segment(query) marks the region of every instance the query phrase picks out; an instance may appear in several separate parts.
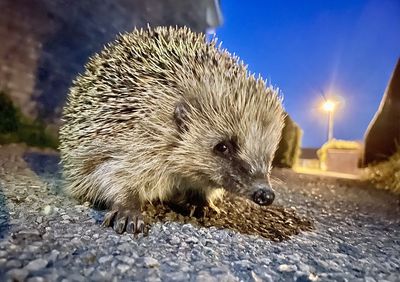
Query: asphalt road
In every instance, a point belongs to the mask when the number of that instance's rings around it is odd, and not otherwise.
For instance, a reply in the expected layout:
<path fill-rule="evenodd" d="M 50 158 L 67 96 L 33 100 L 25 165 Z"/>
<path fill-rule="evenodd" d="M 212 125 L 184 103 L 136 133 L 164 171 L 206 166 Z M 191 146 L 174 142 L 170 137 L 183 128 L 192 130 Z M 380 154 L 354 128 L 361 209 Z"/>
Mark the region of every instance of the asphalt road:
<path fill-rule="evenodd" d="M 220 215 L 210 215 L 207 220 L 178 215 L 169 210 L 152 208 L 147 213 L 151 219 L 147 235 L 135 237 L 126 234 L 116 235 L 112 229 L 99 227 L 104 213 L 63 196 L 57 155 L 53 153 L 28 152 L 20 146 L 2 146 L 0 150 L 0 280 L 35 281 L 274 281 L 400 281 L 400 198 L 355 180 L 344 180 L 320 176 L 300 175 L 287 170 L 275 170 L 277 197 L 273 206 L 267 209 L 257 209 L 240 200 L 223 203 L 224 212 Z"/>

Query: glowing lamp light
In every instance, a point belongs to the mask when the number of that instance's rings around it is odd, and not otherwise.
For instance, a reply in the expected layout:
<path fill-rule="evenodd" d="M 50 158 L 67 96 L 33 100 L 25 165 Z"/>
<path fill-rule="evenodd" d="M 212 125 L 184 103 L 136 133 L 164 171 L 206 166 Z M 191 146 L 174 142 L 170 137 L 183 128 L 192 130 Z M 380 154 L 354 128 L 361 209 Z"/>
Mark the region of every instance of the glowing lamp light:
<path fill-rule="evenodd" d="M 334 102 L 333 102 L 329 100 L 328 100 L 324 102 L 322 106 L 323 110 L 329 112 L 333 112 L 335 108 L 335 106 Z"/>

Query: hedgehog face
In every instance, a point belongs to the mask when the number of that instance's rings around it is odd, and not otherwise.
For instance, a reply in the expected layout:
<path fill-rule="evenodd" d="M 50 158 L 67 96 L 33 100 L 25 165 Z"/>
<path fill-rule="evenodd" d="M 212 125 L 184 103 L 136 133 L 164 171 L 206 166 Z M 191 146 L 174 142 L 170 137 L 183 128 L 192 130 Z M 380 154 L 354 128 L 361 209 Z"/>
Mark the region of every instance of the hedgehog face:
<path fill-rule="evenodd" d="M 213 178 L 218 179 L 216 182 L 226 190 L 249 199 L 260 205 L 268 205 L 272 203 L 275 197 L 274 192 L 271 187 L 269 180 L 269 176 L 271 164 L 270 156 L 260 157 L 249 162 L 249 155 L 246 155 L 246 149 L 243 148 L 249 143 L 245 142 L 241 142 L 240 138 L 235 136 L 217 143 L 213 148 L 212 152 L 215 156 L 214 160 L 216 165 L 215 170 L 209 174 Z"/>
<path fill-rule="evenodd" d="M 178 104 L 175 110 L 175 121 L 182 140 L 177 153 L 182 154 L 180 171 L 185 171 L 185 177 L 202 184 L 222 188 L 230 192 L 249 199 L 260 205 L 268 205 L 272 203 L 275 197 L 269 181 L 269 176 L 272 159 L 279 141 L 282 128 L 282 113 L 281 109 L 275 113 L 267 112 L 259 116 L 259 112 L 248 112 L 239 110 L 232 105 L 228 107 L 224 102 L 214 103 L 212 112 L 208 106 L 200 102 L 196 102 L 194 106 L 189 106 L 185 103 Z M 276 114 L 275 118 L 270 118 L 272 114 Z"/>

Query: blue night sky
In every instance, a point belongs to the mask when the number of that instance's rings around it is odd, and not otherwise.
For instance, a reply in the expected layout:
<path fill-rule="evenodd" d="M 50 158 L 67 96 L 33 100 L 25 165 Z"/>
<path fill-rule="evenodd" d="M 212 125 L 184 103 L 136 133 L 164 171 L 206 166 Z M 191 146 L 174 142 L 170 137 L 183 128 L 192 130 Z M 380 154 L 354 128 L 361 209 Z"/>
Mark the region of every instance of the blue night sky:
<path fill-rule="evenodd" d="M 286 110 L 304 131 L 303 147 L 318 146 L 326 142 L 327 114 L 322 112 L 319 106 L 322 100 L 321 91 L 327 96 L 340 96 L 341 102 L 335 116 L 334 137 L 339 139 L 354 140 L 361 140 L 368 125 L 378 107 L 384 91 L 397 60 L 400 56 L 400 0 L 387 1 L 383 0 L 360 1 L 356 0 L 318 1 L 257 1 L 221 0 L 221 7 L 224 19 L 223 25 L 217 29 L 216 33 L 224 48 L 237 55 L 249 66 L 249 70 L 266 78 L 274 87 L 279 87 L 283 95 Z"/>

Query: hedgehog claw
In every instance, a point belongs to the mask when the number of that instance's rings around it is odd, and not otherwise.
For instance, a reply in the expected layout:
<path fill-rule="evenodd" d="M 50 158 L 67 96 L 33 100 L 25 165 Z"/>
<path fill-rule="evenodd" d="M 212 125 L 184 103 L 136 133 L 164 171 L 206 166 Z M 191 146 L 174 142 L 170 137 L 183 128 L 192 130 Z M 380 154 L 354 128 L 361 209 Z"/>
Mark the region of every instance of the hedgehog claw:
<path fill-rule="evenodd" d="M 142 218 L 137 217 L 136 232 L 139 233 L 144 233 L 145 229 L 145 224 Z"/>
<path fill-rule="evenodd" d="M 125 213 L 119 213 L 118 212 L 117 217 L 114 221 L 113 229 L 119 234 L 122 234 L 125 230 L 126 225 L 127 221 L 127 216 L 126 218 Z"/>
<path fill-rule="evenodd" d="M 135 224 L 132 218 L 133 217 L 128 217 L 128 220 L 126 226 L 126 232 L 132 234 L 134 234 L 135 228 Z"/>
<path fill-rule="evenodd" d="M 104 220 L 102 224 L 103 227 L 112 227 L 116 233 L 121 234 L 125 231 L 131 234 L 144 233 L 144 229 L 145 225 L 142 216 L 140 212 L 135 210 L 112 210 L 106 214 Z"/>
<path fill-rule="evenodd" d="M 144 227 L 145 225 L 141 214 L 139 213 L 128 217 L 128 221 L 126 227 L 126 232 L 131 234 L 144 233 Z"/>
<path fill-rule="evenodd" d="M 103 227 L 110 227 L 112 224 L 117 213 L 117 212 L 118 211 L 115 210 L 107 212 L 105 216 L 102 224 L 100 225 Z"/>

